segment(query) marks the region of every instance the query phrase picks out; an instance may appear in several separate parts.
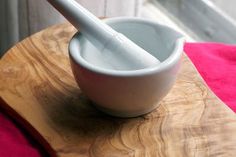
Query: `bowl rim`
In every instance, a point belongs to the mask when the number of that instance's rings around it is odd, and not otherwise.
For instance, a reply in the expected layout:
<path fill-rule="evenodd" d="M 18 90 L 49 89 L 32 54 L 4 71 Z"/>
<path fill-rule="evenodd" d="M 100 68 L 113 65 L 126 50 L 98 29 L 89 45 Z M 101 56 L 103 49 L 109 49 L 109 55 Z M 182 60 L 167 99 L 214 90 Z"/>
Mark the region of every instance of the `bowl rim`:
<path fill-rule="evenodd" d="M 180 34 L 180 36 L 181 37 L 176 40 L 173 52 L 169 57 L 162 62 L 156 66 L 155 66 L 148 68 L 136 70 L 118 70 L 106 69 L 101 67 L 95 66 L 92 64 L 88 62 L 80 55 L 76 55 L 74 54 L 80 53 L 79 41 L 81 40 L 82 36 L 82 35 L 79 31 L 75 33 L 71 40 L 69 42 L 69 48 L 68 46 L 69 51 L 69 55 L 72 60 L 76 63 L 85 68 L 96 73 L 113 76 L 123 76 L 127 77 L 132 76 L 137 76 L 150 75 L 155 73 L 159 73 L 168 69 L 169 69 L 179 61 L 183 52 L 183 47 L 185 39 L 185 37 L 181 35 L 180 33 L 169 27 L 161 24 L 155 21 L 153 21 L 141 18 L 133 17 L 114 17 L 116 18 L 111 18 L 103 19 L 103 21 L 109 24 L 110 23 L 130 22 L 143 23 L 151 25 L 156 25 L 168 28 Z"/>

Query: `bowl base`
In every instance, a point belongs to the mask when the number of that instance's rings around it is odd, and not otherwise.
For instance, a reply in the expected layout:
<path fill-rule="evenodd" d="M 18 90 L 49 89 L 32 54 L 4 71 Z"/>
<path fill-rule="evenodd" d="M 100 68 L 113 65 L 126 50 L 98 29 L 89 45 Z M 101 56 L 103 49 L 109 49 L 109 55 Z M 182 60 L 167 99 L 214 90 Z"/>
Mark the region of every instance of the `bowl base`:
<path fill-rule="evenodd" d="M 131 118 L 141 116 L 149 113 L 156 109 L 158 107 L 159 107 L 160 104 L 155 105 L 152 107 L 145 110 L 139 111 L 120 111 L 114 110 L 107 108 L 101 106 L 93 102 L 92 101 L 92 105 L 97 109 L 102 112 L 111 116 L 123 118 Z"/>

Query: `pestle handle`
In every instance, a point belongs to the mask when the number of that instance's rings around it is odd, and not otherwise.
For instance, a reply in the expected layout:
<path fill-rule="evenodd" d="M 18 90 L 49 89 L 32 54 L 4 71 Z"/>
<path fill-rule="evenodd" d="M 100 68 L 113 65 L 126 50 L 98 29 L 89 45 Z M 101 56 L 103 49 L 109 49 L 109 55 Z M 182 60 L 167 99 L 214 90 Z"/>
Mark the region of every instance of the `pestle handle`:
<path fill-rule="evenodd" d="M 106 61 L 117 70 L 135 70 L 142 69 L 156 65 L 161 62 L 156 58 L 134 43 L 122 34 L 118 33 L 109 26 L 104 23 L 99 19 L 79 4 L 74 0 L 47 0 L 52 5 L 82 33 L 90 42 L 98 48 Z"/>
<path fill-rule="evenodd" d="M 100 47 L 101 48 L 105 45 L 107 41 L 109 41 L 111 37 L 118 33 L 115 31 L 110 27 L 104 23 L 99 19 L 87 10 L 74 0 L 48 0 L 48 2 L 52 5 L 70 22 L 75 28 L 79 29 L 82 34 L 87 38 L 95 45 Z"/>

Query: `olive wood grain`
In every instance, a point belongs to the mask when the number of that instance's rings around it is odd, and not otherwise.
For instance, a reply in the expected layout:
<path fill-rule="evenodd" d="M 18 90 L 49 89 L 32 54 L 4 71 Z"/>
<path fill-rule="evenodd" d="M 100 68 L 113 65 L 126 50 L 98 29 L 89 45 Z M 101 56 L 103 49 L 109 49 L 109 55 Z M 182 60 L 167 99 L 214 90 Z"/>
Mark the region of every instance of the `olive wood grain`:
<path fill-rule="evenodd" d="M 51 156 L 68 157 L 153 157 L 201 157 L 210 156 L 215 157 L 220 156 L 228 157 L 236 155 L 236 115 L 212 93 L 205 84 L 188 58 L 183 54 L 182 66 L 175 85 L 171 91 L 164 99 L 159 107 L 151 113 L 137 118 L 123 119 L 108 116 L 94 109 L 89 100 L 83 94 L 78 87 L 73 77 L 70 66 L 67 49 L 69 40 L 76 31 L 70 24 L 61 24 L 46 29 L 22 41 L 9 50 L 0 62 L 0 85 L 1 107 L 5 108 L 12 116 L 28 129 L 51 154 Z"/>

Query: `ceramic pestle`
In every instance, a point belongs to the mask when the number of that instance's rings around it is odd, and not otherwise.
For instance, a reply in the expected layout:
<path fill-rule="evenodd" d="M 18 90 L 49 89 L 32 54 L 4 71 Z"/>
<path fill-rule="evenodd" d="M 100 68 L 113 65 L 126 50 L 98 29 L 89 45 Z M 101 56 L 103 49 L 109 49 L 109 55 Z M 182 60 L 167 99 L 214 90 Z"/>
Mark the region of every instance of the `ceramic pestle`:
<path fill-rule="evenodd" d="M 114 69 L 119 70 L 137 70 L 155 66 L 161 62 L 159 60 L 137 45 L 121 33 L 115 31 L 111 27 L 104 23 L 74 0 L 47 0 L 53 6 L 73 25 L 78 29 L 79 29 L 82 34 L 100 51 L 105 61 L 109 63 Z"/>

